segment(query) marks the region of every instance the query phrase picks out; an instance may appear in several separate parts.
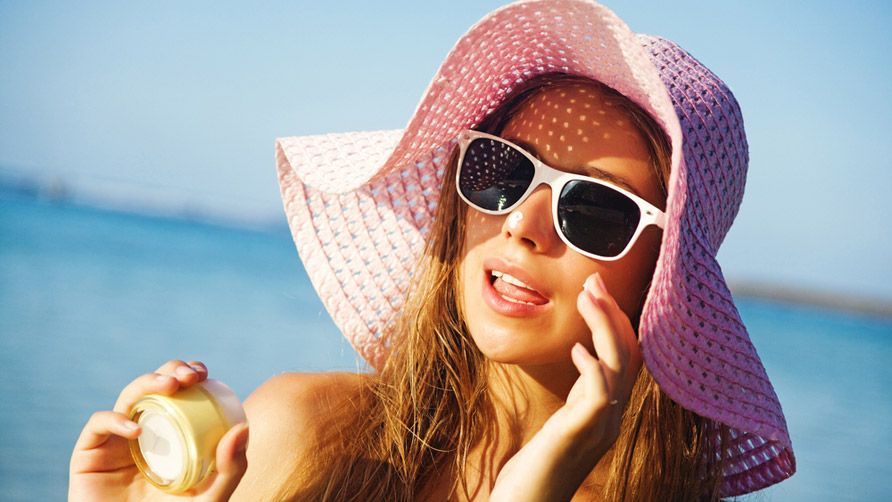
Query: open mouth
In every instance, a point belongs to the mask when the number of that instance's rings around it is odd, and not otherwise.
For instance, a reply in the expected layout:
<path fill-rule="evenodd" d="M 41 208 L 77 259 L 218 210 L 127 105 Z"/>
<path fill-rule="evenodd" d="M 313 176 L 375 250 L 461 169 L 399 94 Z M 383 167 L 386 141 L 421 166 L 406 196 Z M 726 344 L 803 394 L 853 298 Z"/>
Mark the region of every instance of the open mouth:
<path fill-rule="evenodd" d="M 497 270 L 488 270 L 489 282 L 499 297 L 506 301 L 519 304 L 532 305 L 545 305 L 549 300 L 545 296 L 519 279 L 507 273 Z"/>

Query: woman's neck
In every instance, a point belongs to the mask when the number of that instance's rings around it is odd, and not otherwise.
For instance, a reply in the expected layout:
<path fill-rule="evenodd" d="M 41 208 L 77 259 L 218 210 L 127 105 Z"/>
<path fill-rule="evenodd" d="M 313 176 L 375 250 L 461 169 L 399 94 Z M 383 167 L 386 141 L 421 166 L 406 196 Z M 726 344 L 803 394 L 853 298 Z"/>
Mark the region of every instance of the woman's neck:
<path fill-rule="evenodd" d="M 565 403 L 567 395 L 578 377 L 578 372 L 569 360 L 566 364 L 534 365 L 517 365 L 489 362 L 488 385 L 498 419 L 499 437 L 524 444 L 537 432 L 548 418 Z M 509 434 L 510 438 L 503 436 Z"/>
<path fill-rule="evenodd" d="M 566 364 L 527 366 L 488 362 L 488 385 L 496 416 L 496 424 L 493 437 L 474 448 L 476 454 L 473 462 L 478 464 L 484 477 L 494 480 L 502 466 L 541 429 L 546 420 L 565 403 L 570 390 L 580 375 L 569 360 Z M 592 494 L 599 493 L 608 476 L 608 470 L 613 454 L 612 448 L 598 463 L 590 476 L 585 480 L 583 493 Z"/>
<path fill-rule="evenodd" d="M 464 474 L 470 494 L 467 498 L 462 494 L 451 494 L 457 500 L 488 500 L 488 494 L 504 464 L 512 457 L 539 431 L 546 420 L 558 409 L 565 404 L 566 398 L 579 375 L 574 366 L 568 361 L 567 365 L 527 366 L 504 364 L 488 361 L 487 366 L 487 385 L 493 407 L 495 421 L 494 426 L 479 442 L 471 446 L 465 466 L 468 470 Z M 586 494 L 600 493 L 600 487 L 606 479 L 611 451 L 602 458 L 580 492 Z M 424 499 L 434 499 L 445 498 L 450 483 L 447 478 L 437 478 L 427 488 Z"/>

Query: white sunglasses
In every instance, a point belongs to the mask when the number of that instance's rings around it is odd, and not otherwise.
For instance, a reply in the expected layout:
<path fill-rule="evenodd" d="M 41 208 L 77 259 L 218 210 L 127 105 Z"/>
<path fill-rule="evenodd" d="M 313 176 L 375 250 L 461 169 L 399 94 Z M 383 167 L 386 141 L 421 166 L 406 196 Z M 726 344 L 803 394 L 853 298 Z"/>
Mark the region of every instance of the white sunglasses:
<path fill-rule="evenodd" d="M 554 226 L 561 239 L 572 249 L 588 257 L 605 261 L 615 261 L 624 257 L 645 228 L 650 225 L 665 228 L 665 213 L 637 195 L 603 180 L 569 173 L 550 167 L 522 148 L 497 136 L 473 130 L 465 130 L 457 136 L 460 150 L 457 166 L 456 187 L 459 195 L 467 204 L 481 212 L 494 215 L 505 215 L 521 204 L 542 182 L 549 185 L 552 191 L 552 210 Z"/>

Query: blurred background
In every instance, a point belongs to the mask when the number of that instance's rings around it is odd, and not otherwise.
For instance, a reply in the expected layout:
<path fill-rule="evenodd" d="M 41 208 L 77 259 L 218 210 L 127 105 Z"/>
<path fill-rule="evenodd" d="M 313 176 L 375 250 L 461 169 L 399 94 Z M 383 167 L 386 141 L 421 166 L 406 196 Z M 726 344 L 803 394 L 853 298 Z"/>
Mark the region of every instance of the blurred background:
<path fill-rule="evenodd" d="M 363 368 L 322 307 L 301 266 L 282 215 L 274 167 L 273 142 L 279 136 L 404 127 L 441 60 L 464 31 L 502 1 L 367 2 L 0 2 L 0 389 L 8 400 L 0 409 L 0 500 L 62 499 L 66 494 L 69 451 L 91 411 L 110 408 L 125 383 L 171 358 L 201 359 L 244 398 L 265 379 L 284 371 L 354 370 Z M 887 2 L 677 2 L 615 1 L 606 3 L 636 31 L 672 38 L 725 80 L 740 101 L 746 122 L 751 156 L 746 198 L 719 255 L 742 315 L 784 407 L 799 467 L 796 476 L 743 500 L 874 500 L 884 498 L 892 471 L 892 369 L 892 233 L 887 219 L 892 209 L 892 143 L 885 127 L 891 114 L 892 5 Z"/>

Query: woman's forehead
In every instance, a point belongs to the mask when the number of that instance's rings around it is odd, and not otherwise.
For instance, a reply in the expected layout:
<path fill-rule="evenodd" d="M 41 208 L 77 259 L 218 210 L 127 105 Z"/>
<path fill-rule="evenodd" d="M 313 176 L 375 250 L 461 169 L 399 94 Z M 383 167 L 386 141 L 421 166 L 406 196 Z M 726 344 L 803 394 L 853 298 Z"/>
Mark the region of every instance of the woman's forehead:
<path fill-rule="evenodd" d="M 544 156 L 546 152 L 558 160 L 562 155 L 572 157 L 572 153 L 583 145 L 597 146 L 606 153 L 618 149 L 623 150 L 631 147 L 627 143 L 643 143 L 640 133 L 616 98 L 606 94 L 593 84 L 574 83 L 552 86 L 542 90 L 522 104 L 515 112 L 502 131 L 503 135 L 513 133 L 522 135 L 521 139 L 538 145 Z"/>
<path fill-rule="evenodd" d="M 526 146 L 545 163 L 559 169 L 582 174 L 593 175 L 586 167 L 598 167 L 628 180 L 630 185 L 641 189 L 653 175 L 652 169 L 641 170 L 641 166 L 650 167 L 651 160 L 647 144 L 631 117 L 617 97 L 609 95 L 595 84 L 577 83 L 554 84 L 540 91 L 520 105 L 501 132 L 502 136 Z"/>

